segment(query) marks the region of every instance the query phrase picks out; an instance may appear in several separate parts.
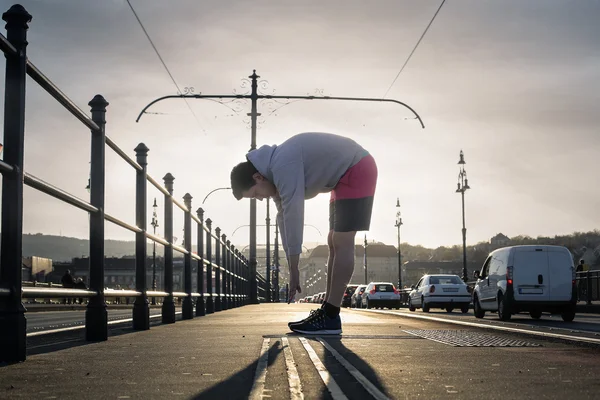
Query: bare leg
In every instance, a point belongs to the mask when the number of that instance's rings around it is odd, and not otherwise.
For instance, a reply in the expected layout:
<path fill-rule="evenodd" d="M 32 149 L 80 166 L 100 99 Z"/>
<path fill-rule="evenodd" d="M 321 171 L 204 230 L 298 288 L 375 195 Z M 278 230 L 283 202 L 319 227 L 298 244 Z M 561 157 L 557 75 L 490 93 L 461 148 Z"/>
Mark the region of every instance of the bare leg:
<path fill-rule="evenodd" d="M 329 255 L 327 263 L 326 292 L 324 302 L 328 302 L 330 290 L 331 290 L 332 274 L 335 254 L 335 250 L 333 244 L 333 235 L 335 231 L 331 230 L 328 235 L 328 239 L 327 239 L 329 250 Z"/>
<path fill-rule="evenodd" d="M 355 239 L 356 231 L 350 232 L 334 232 L 333 236 L 334 258 L 332 271 L 328 273 L 328 281 L 331 281 L 328 293 L 328 303 L 336 307 L 340 307 L 346 287 L 350 280 L 354 271 L 354 261 Z"/>

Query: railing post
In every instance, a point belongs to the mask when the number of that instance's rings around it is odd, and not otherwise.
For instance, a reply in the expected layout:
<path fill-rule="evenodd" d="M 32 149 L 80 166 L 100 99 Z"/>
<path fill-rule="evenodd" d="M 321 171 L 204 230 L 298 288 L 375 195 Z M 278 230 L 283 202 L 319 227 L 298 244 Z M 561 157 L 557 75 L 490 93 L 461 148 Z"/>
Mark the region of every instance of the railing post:
<path fill-rule="evenodd" d="M 275 223 L 275 228 L 274 251 L 274 263 L 275 273 L 274 279 L 275 301 L 278 302 L 280 301 L 279 292 L 279 272 L 280 268 L 279 261 L 279 230 L 278 223 Z"/>
<path fill-rule="evenodd" d="M 244 277 L 246 278 L 244 290 L 245 298 L 245 305 L 250 304 L 252 300 L 251 295 L 252 288 L 251 277 L 252 275 L 250 270 L 251 268 L 249 264 L 247 257 L 243 257 L 243 261 Z M 254 289 L 256 292 L 256 282 L 254 285 Z"/>
<path fill-rule="evenodd" d="M 15 169 L 12 173 L 4 175 L 2 182 L 1 262 L 0 267 L 0 287 L 10 289 L 10 297 L 0 297 L 0 361 L 14 362 L 26 360 L 26 326 L 25 309 L 21 301 L 22 281 L 22 239 L 23 217 L 23 176 L 24 144 L 26 64 L 27 60 L 26 52 L 28 24 L 33 17 L 20 5 L 14 5 L 1 16 L 6 23 L 7 39 L 17 49 L 17 56 L 6 56 L 6 70 L 4 112 L 4 139 L 5 143 L 4 160 Z"/>
<path fill-rule="evenodd" d="M 270 198 L 267 198 L 266 207 L 267 212 L 266 219 L 266 263 L 266 302 L 271 302 L 272 296 L 271 297 L 272 292 L 271 283 L 271 270 L 270 237 Z"/>
<path fill-rule="evenodd" d="M 220 238 L 221 230 L 218 226 L 215 230 L 216 239 L 215 244 L 215 264 L 218 266 L 215 270 L 215 290 L 216 296 L 214 306 L 215 311 L 222 311 L 221 298 L 221 278 L 222 272 L 221 249 Z"/>
<path fill-rule="evenodd" d="M 192 295 L 192 268 L 191 264 L 192 260 L 191 227 L 191 212 L 192 202 L 191 204 L 192 197 L 188 192 L 184 196 L 184 204 L 188 210 L 184 212 L 184 236 L 185 248 L 188 252 L 184 256 L 184 281 L 186 296 L 183 300 L 182 307 L 182 319 L 193 319 L 194 315 L 194 311 Z"/>
<path fill-rule="evenodd" d="M 228 272 L 227 275 L 226 294 L 227 292 L 228 309 L 235 308 L 234 301 L 234 296 L 232 291 L 232 287 L 233 265 L 233 257 L 231 241 L 227 239 L 227 268 Z"/>
<path fill-rule="evenodd" d="M 585 275 L 586 275 L 586 302 L 587 306 L 592 304 L 592 299 L 593 295 L 592 290 L 592 276 L 591 271 L 588 270 Z"/>
<path fill-rule="evenodd" d="M 231 273 L 230 292 L 232 295 L 232 307 L 235 308 L 239 306 L 238 300 L 239 300 L 237 288 L 238 284 L 237 260 L 236 255 L 237 250 L 233 244 L 230 248 L 231 252 Z"/>
<path fill-rule="evenodd" d="M 197 281 L 198 293 L 201 295 L 197 298 L 196 305 L 196 316 L 203 316 L 206 314 L 204 298 L 204 251 L 204 240 L 203 217 L 204 211 L 201 207 L 197 211 L 197 216 L 201 223 L 197 225 L 197 253 L 200 258 L 198 262 L 197 269 Z"/>
<path fill-rule="evenodd" d="M 105 250 L 104 246 L 105 234 L 104 222 L 105 194 L 105 144 L 106 140 L 105 131 L 105 116 L 108 103 L 101 95 L 97 95 L 88 103 L 91 108 L 92 119 L 100 128 L 99 132 L 92 131 L 91 142 L 90 187 L 90 203 L 98 209 L 98 213 L 90 213 L 89 218 L 90 235 L 89 246 L 90 290 L 96 291 L 97 295 L 91 298 L 86 309 L 86 341 L 104 341 L 108 339 L 108 318 L 104 294 L 104 268 Z"/>
<path fill-rule="evenodd" d="M 149 304 L 146 292 L 147 288 L 147 243 L 146 239 L 147 219 L 147 155 L 149 150 L 144 143 L 140 143 L 135 149 L 137 163 L 143 168 L 136 171 L 136 225 L 142 232 L 136 232 L 136 281 L 135 283 L 136 291 L 140 292 L 142 296 L 136 297 L 133 307 L 133 326 L 134 330 L 147 330 L 150 328 L 149 309 Z"/>
<path fill-rule="evenodd" d="M 162 314 L 162 322 L 166 324 L 169 323 L 175 323 L 175 305 L 173 295 L 173 250 L 172 246 L 173 240 L 173 200 L 172 198 L 174 177 L 168 172 L 163 179 L 166 188 L 169 194 L 165 196 L 165 203 L 164 216 L 165 220 L 164 227 L 164 233 L 165 239 L 169 244 L 164 247 L 164 289 L 169 295 L 163 299 Z"/>
<path fill-rule="evenodd" d="M 222 302 L 221 306 L 222 310 L 228 310 L 227 284 L 229 265 L 228 267 L 229 261 L 227 242 L 226 235 L 223 233 L 221 237 L 222 241 L 222 270 L 221 268 L 222 274 Z"/>
<path fill-rule="evenodd" d="M 213 273 L 212 254 L 212 221 L 209 217 L 205 222 L 207 227 L 206 236 L 206 258 L 208 262 L 206 273 L 207 296 L 206 303 L 206 314 L 214 313 L 214 298 L 212 278 Z"/>

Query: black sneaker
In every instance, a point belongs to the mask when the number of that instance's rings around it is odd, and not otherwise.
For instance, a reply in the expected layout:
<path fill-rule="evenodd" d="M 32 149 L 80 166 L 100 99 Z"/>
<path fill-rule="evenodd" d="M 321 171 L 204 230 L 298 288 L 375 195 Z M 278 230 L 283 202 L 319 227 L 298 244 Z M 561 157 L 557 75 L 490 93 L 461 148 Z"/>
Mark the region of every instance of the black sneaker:
<path fill-rule="evenodd" d="M 293 325 L 295 325 L 302 324 L 314 314 L 320 310 L 321 310 L 322 307 L 318 309 L 314 309 L 310 311 L 309 316 L 299 321 L 292 322 L 288 322 L 288 327 L 290 327 L 290 330 Z"/>
<path fill-rule="evenodd" d="M 296 333 L 320 335 L 338 335 L 342 333 L 341 320 L 339 315 L 333 318 L 326 315 L 325 311 L 322 308 L 317 310 L 302 322 L 294 325 L 290 325 L 290 329 Z"/>

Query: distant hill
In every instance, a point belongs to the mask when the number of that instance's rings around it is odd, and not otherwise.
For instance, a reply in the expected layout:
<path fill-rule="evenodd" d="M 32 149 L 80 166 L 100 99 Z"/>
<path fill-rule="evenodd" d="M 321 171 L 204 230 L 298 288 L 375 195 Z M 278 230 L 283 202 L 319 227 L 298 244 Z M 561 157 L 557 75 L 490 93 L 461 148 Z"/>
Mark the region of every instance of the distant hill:
<path fill-rule="evenodd" d="M 23 257 L 36 256 L 52 259 L 54 261 L 69 261 L 75 257 L 85 257 L 89 256 L 89 241 L 85 239 L 39 234 L 23 234 Z M 130 241 L 105 240 L 105 253 L 107 257 L 121 257 L 135 254 L 135 241 Z M 162 254 L 162 246 L 157 246 L 157 254 L 160 248 Z M 153 248 L 149 246 L 150 254 Z"/>

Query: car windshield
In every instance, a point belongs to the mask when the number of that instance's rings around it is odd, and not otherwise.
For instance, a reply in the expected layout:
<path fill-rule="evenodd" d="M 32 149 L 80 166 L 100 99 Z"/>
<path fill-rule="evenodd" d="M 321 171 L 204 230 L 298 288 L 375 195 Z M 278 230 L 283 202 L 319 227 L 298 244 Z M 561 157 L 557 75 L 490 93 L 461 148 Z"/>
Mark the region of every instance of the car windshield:
<path fill-rule="evenodd" d="M 429 280 L 429 284 L 452 284 L 456 285 L 463 284 L 463 281 L 457 276 L 431 276 Z"/>
<path fill-rule="evenodd" d="M 380 285 L 375 285 L 374 289 L 378 292 L 393 292 L 394 290 L 394 286 L 390 284 L 378 284 Z"/>

